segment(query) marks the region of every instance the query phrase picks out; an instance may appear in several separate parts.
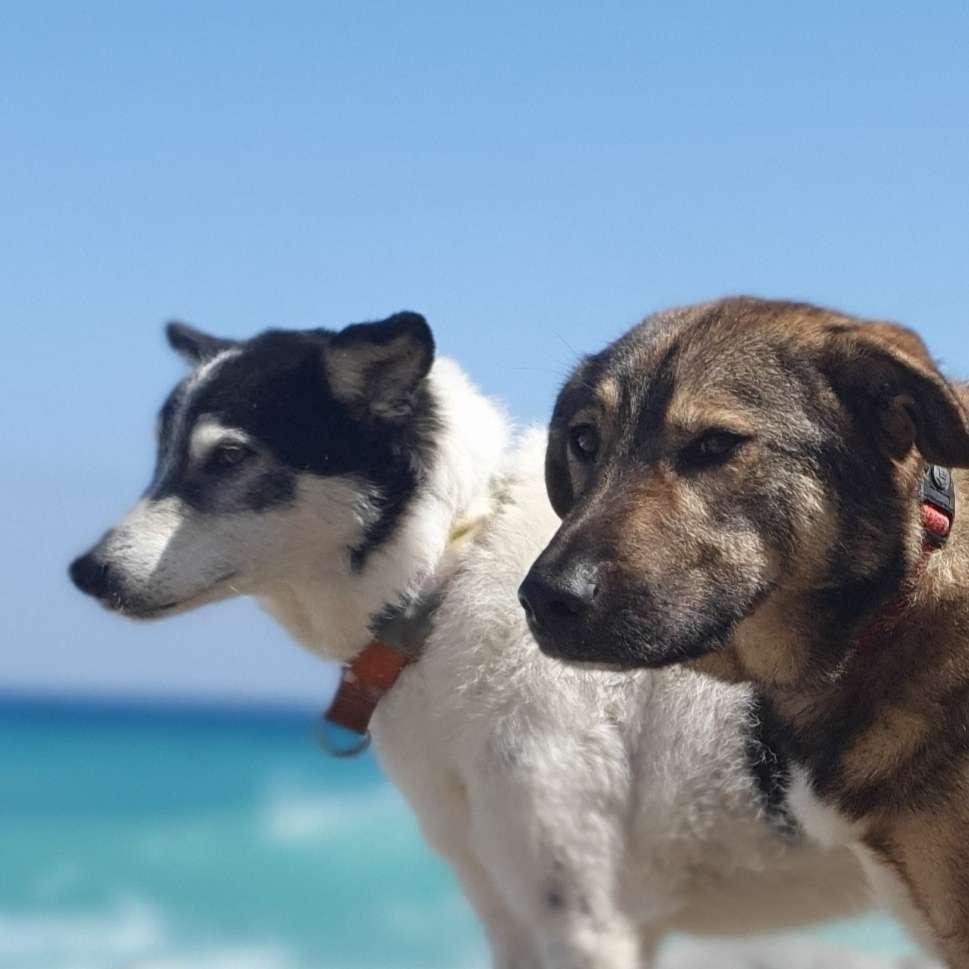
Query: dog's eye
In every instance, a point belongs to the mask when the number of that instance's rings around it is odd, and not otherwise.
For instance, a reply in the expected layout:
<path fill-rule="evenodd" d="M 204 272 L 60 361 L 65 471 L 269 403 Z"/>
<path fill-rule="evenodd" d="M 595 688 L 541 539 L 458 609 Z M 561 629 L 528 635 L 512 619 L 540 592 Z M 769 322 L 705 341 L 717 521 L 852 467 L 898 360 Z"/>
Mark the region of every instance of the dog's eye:
<path fill-rule="evenodd" d="M 573 426 L 570 430 L 570 445 L 575 458 L 582 463 L 591 463 L 598 454 L 599 446 L 599 435 L 595 425 L 585 423 Z"/>
<path fill-rule="evenodd" d="M 713 429 L 703 433 L 684 449 L 681 455 L 681 463 L 692 468 L 709 466 L 726 462 L 749 438 L 742 434 L 720 429 Z"/>
<path fill-rule="evenodd" d="M 213 464 L 220 467 L 226 467 L 235 466 L 243 462 L 254 453 L 252 449 L 242 444 L 234 443 L 221 445 L 215 448 L 210 459 Z"/>

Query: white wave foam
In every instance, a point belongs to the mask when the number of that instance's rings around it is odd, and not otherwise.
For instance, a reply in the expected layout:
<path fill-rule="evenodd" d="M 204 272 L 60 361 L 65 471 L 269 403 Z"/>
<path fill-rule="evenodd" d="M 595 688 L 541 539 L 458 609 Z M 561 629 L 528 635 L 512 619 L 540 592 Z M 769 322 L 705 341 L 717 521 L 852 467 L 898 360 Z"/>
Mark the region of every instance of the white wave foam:
<path fill-rule="evenodd" d="M 420 898 L 412 900 L 402 899 L 393 899 L 383 909 L 383 919 L 386 925 L 399 935 L 420 940 L 426 937 L 429 925 L 446 925 L 453 926 L 466 921 L 468 936 L 474 932 L 474 923 L 469 906 L 462 896 L 456 892 L 433 899 Z"/>
<path fill-rule="evenodd" d="M 32 915 L 0 914 L 0 969 L 100 969 L 157 951 L 167 938 L 165 924 L 158 910 L 143 901 L 135 899 L 122 899 L 106 911 L 95 913 L 75 913 Z"/>
<path fill-rule="evenodd" d="M 914 956 L 892 958 L 853 951 L 802 937 L 789 936 L 778 938 L 764 938 L 748 941 L 681 941 L 660 959 L 661 969 L 708 969 L 711 965 L 721 969 L 762 969 L 782 966 L 786 969 L 933 969 L 937 964 Z"/>
<path fill-rule="evenodd" d="M 125 898 L 98 912 L 77 913 L 21 914 L 0 913 L 0 969 L 302 969 L 288 950 L 281 946 L 262 944 L 234 947 L 198 945 L 187 949 L 177 944 L 176 934 L 158 909 L 143 899 Z"/>
<path fill-rule="evenodd" d="M 286 950 L 276 947 L 250 947 L 245 949 L 231 948 L 213 950 L 194 954 L 139 961 L 127 965 L 123 969 L 297 969 L 292 956 Z"/>
<path fill-rule="evenodd" d="M 325 793 L 286 786 L 273 785 L 260 812 L 261 830 L 270 842 L 283 843 L 302 842 L 310 840 L 326 841 L 336 837 L 345 838 L 355 831 L 363 832 L 386 828 L 387 824 L 399 823 L 408 819 L 408 809 L 399 794 L 388 785 L 360 792 Z"/>

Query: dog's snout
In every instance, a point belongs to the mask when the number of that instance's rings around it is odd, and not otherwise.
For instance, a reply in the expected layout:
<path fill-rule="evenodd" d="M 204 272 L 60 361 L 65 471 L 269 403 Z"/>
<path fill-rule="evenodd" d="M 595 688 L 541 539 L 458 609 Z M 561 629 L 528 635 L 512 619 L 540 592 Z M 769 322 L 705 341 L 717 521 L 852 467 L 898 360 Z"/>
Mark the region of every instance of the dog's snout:
<path fill-rule="evenodd" d="M 107 563 L 93 552 L 89 552 L 74 560 L 69 567 L 70 578 L 79 590 L 89 595 L 99 598 L 104 597 L 108 591 L 109 573 L 109 567 Z"/>
<path fill-rule="evenodd" d="M 552 633 L 563 628 L 573 626 L 584 619 L 594 606 L 600 590 L 599 568 L 590 563 L 578 563 L 563 570 L 534 567 L 519 588 L 519 600 L 531 624 Z"/>

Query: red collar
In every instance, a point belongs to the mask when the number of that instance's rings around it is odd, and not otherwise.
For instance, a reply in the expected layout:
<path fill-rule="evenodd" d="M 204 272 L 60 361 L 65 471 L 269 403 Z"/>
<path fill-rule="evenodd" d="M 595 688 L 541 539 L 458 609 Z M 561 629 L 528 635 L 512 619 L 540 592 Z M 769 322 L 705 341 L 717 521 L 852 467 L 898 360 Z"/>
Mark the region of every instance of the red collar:
<path fill-rule="evenodd" d="M 421 597 L 408 604 L 386 610 L 373 624 L 374 639 L 351 661 L 342 667 L 338 689 L 324 717 L 325 722 L 355 734 L 362 741 L 348 747 L 333 743 L 325 733 L 321 739 L 325 749 L 338 756 L 349 756 L 365 749 L 369 743 L 369 726 L 377 705 L 394 686 L 404 668 L 419 658 L 432 628 L 433 620 L 442 597 L 441 588 L 426 590 Z"/>
<path fill-rule="evenodd" d="M 328 742 L 324 736 L 323 743 L 329 753 L 339 756 L 347 756 L 361 752 L 368 744 L 370 722 L 377 705 L 395 684 L 400 674 L 409 661 L 401 652 L 386 643 L 374 640 L 354 660 L 342 668 L 339 686 L 332 702 L 324 716 L 326 722 L 342 728 L 362 738 L 362 743 L 348 748 L 342 748 Z"/>
<path fill-rule="evenodd" d="M 872 619 L 857 638 L 857 646 L 863 650 L 874 645 L 902 616 L 908 609 L 912 592 L 924 573 L 932 554 L 944 547 L 951 533 L 955 515 L 955 487 L 951 470 L 931 465 L 925 473 L 920 493 L 920 514 L 923 536 L 921 553 L 914 571 L 905 584 L 904 590 Z"/>

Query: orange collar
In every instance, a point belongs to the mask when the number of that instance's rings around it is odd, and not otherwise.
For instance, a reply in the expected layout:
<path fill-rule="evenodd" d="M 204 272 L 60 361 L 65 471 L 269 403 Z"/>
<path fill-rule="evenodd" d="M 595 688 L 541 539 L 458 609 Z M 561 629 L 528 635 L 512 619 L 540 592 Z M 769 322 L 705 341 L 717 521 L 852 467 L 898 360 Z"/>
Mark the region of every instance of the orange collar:
<path fill-rule="evenodd" d="M 379 702 L 394 685 L 409 660 L 403 653 L 383 642 L 375 640 L 368 645 L 354 660 L 342 668 L 339 686 L 335 696 L 324 716 L 325 720 L 362 738 L 367 738 L 372 717 Z M 360 752 L 368 745 L 365 739 L 360 746 L 347 750 L 339 749 L 329 743 L 325 743 L 327 750 L 335 755 L 349 755 Z"/>

